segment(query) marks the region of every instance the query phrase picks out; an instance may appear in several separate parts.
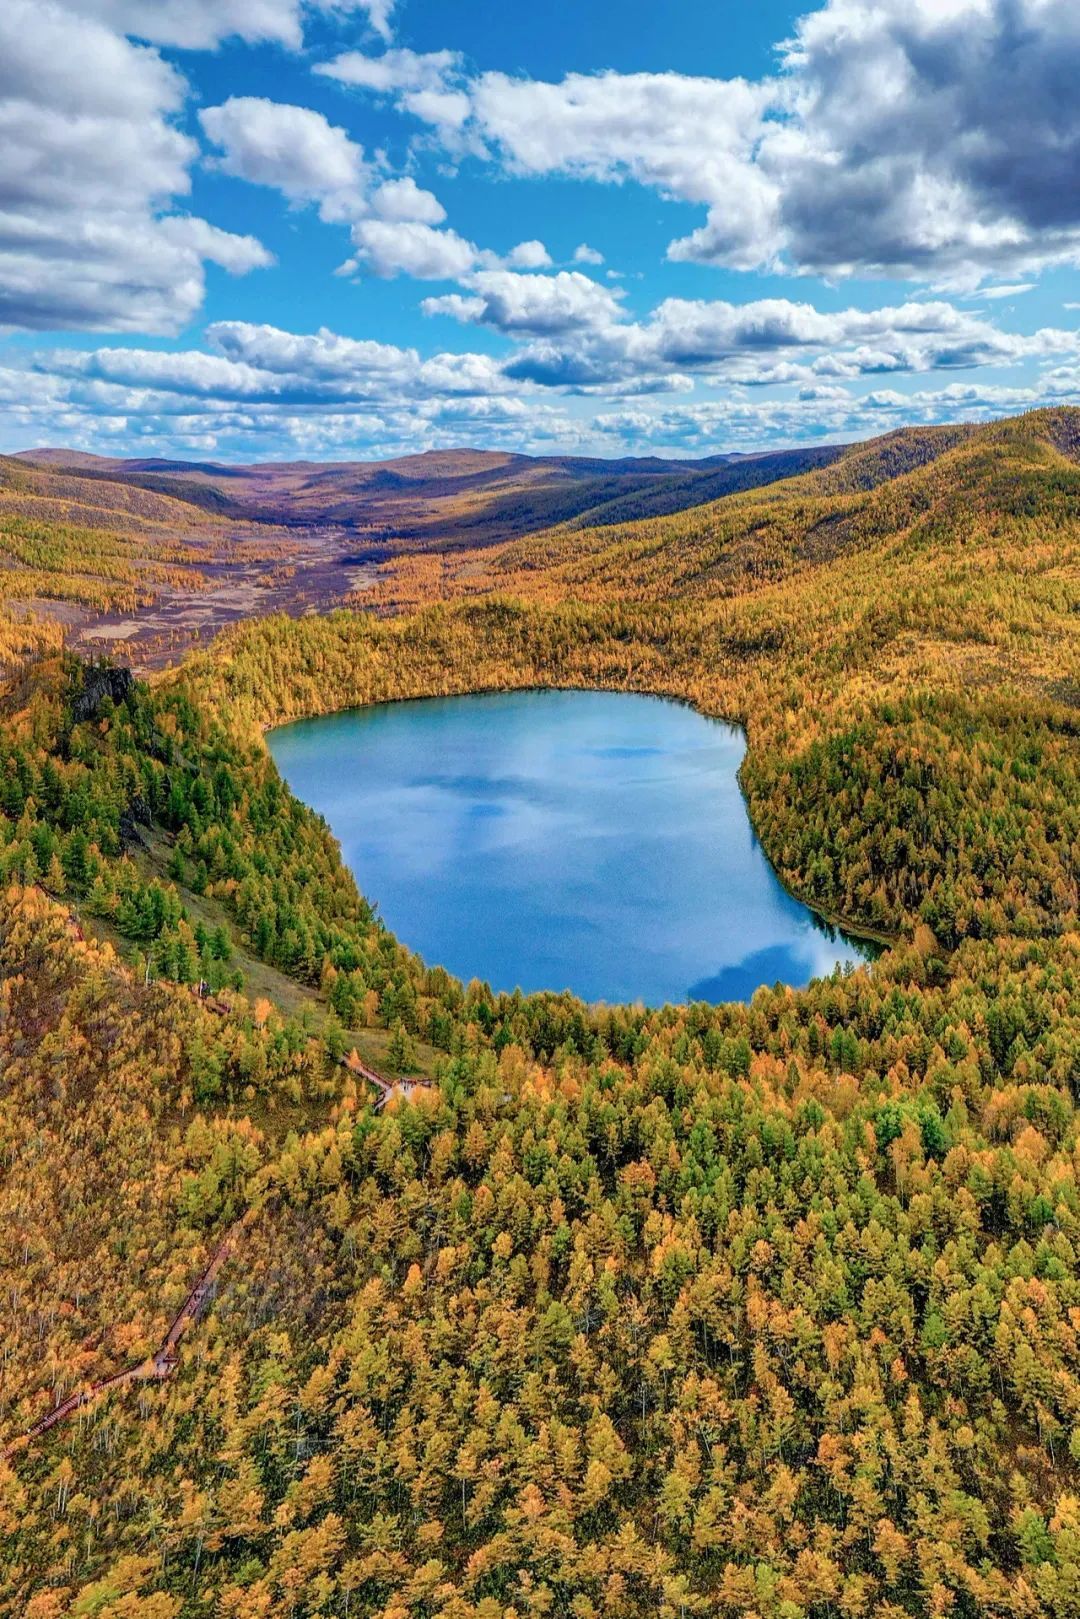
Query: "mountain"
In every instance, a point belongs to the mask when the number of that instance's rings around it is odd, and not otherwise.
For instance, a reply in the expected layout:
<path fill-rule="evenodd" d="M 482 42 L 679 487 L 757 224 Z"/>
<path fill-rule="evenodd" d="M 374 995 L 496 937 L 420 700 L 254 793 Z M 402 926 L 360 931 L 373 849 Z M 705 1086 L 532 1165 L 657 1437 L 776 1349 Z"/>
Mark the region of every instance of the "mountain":
<path fill-rule="evenodd" d="M 670 461 L 657 458 L 591 459 L 559 456 L 542 458 L 466 449 L 432 451 L 380 462 L 330 463 L 305 462 L 235 466 L 150 459 L 125 461 L 54 449 L 22 452 L 19 459 L 42 469 L 75 471 L 84 476 L 181 498 L 239 520 L 292 524 L 342 524 L 385 543 L 439 545 L 484 543 L 588 514 L 590 523 L 611 506 L 637 514 L 672 509 L 829 462 L 841 454 L 837 447 L 814 447 L 748 457 L 717 456 L 703 461 Z"/>
<path fill-rule="evenodd" d="M 690 597 L 708 599 L 752 589 L 824 563 L 846 551 L 907 543 L 941 532 L 951 544 L 975 525 L 999 522 L 1018 526 L 1020 519 L 1071 520 L 1080 484 L 1076 411 L 1058 409 L 979 427 L 907 429 L 840 450 L 827 465 L 665 513 L 611 523 L 569 522 L 487 549 L 449 557 L 404 556 L 389 564 L 375 599 L 393 607 L 419 604 L 430 598 L 503 590 L 526 596 Z"/>
<path fill-rule="evenodd" d="M 119 647 L 144 670 L 175 662 L 193 643 L 248 613 L 326 611 L 375 583 L 377 565 L 396 555 L 495 544 L 567 520 L 598 524 L 608 511 L 666 511 L 836 459 L 840 450 L 820 448 L 704 461 L 541 459 L 470 450 L 430 452 L 386 462 L 330 464 L 303 462 L 242 467 L 151 458 L 126 461 L 53 448 L 0 458 L 0 597 L 33 604 L 34 620 L 85 653 Z M 19 657 L 28 645 L 25 620 L 19 616 L 0 636 L 0 668 L 7 643 Z"/>

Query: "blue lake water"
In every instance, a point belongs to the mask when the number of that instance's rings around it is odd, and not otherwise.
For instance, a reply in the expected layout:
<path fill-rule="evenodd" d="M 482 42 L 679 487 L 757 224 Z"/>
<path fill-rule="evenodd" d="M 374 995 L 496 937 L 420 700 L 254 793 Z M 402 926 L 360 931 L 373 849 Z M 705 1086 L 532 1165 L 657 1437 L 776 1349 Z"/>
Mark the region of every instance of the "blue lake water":
<path fill-rule="evenodd" d="M 271 754 L 295 794 L 326 817 L 362 890 L 403 943 L 463 979 L 485 979 L 497 990 L 570 989 L 588 1001 L 746 1000 L 761 983 L 801 984 L 859 956 L 865 948 L 828 928 L 781 887 L 752 830 L 736 774 L 746 746 L 742 732 L 671 701 L 617 693 L 531 691 L 385 704 L 299 722 L 269 733 Z"/>

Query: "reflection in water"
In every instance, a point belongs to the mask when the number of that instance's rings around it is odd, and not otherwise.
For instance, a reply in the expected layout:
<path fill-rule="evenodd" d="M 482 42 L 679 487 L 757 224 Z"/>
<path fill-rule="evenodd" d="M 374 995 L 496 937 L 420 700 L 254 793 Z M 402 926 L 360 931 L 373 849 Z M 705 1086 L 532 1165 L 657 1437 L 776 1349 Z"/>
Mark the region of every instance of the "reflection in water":
<path fill-rule="evenodd" d="M 359 883 L 403 942 L 463 978 L 486 978 L 496 989 L 569 989 L 589 1000 L 649 1002 L 745 999 L 764 981 L 799 985 L 867 952 L 820 922 L 781 888 L 751 830 L 736 775 L 745 748 L 741 732 L 672 702 L 613 693 L 525 692 L 383 705 L 298 723 L 270 734 L 271 752 L 295 792 L 327 818 Z"/>
<path fill-rule="evenodd" d="M 688 988 L 686 998 L 716 1003 L 750 999 L 756 989 L 763 984 L 772 985 L 778 982 L 799 986 L 810 978 L 831 971 L 838 960 L 854 962 L 878 953 L 874 948 L 844 933 L 821 924 L 821 932 L 831 945 L 823 964 L 813 947 L 801 952 L 798 944 L 778 943 L 750 953 L 740 961 L 726 965 L 713 975 L 700 979 Z"/>

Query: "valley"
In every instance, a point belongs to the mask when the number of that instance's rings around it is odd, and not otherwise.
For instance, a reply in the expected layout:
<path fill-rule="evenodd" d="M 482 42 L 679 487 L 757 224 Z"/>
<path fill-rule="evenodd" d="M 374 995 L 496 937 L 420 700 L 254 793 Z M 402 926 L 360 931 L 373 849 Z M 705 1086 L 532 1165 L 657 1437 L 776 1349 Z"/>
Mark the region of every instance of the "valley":
<path fill-rule="evenodd" d="M 231 467 L 167 461 L 126 461 L 46 449 L 0 460 L 0 598 L 26 638 L 34 624 L 54 628 L 52 639 L 90 656 L 116 652 L 141 672 L 167 667 L 228 624 L 280 611 L 296 617 L 348 602 L 362 607 L 390 558 L 463 551 L 466 574 L 473 551 L 563 520 L 587 527 L 604 521 L 608 513 L 676 509 L 836 458 L 842 451 L 828 447 L 699 462 L 602 462 L 451 451 L 374 464 Z M 41 539 L 63 524 L 63 568 Z"/>

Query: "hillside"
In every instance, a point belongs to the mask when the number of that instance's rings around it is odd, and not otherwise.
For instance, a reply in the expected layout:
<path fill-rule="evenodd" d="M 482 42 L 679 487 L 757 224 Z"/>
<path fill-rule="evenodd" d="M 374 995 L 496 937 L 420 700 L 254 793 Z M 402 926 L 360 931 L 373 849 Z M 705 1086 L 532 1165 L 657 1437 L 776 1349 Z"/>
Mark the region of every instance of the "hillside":
<path fill-rule="evenodd" d="M 158 487 L 122 480 L 86 463 L 95 459 L 75 454 L 69 467 L 61 455 L 39 465 L 18 457 L 0 457 L 0 671 L 36 647 L 54 650 L 63 642 L 86 653 L 119 652 L 144 669 L 175 661 L 197 640 L 242 617 L 262 612 L 323 610 L 340 602 L 365 576 L 352 565 L 350 536 L 332 526 L 295 530 L 220 515 L 226 505 L 189 482 L 166 480 Z"/>
<path fill-rule="evenodd" d="M 816 568 L 846 553 L 868 550 L 881 557 L 931 544 L 939 533 L 948 547 L 988 540 L 1002 527 L 1008 540 L 1022 545 L 1046 528 L 1073 539 L 1080 475 L 1075 449 L 1075 411 L 1042 412 L 977 429 L 908 429 L 850 448 L 825 467 L 654 518 L 587 527 L 568 523 L 504 545 L 457 556 L 422 555 L 389 562 L 375 600 L 399 609 L 429 601 L 505 590 L 524 597 L 657 600 L 672 596 L 706 601 L 751 590 Z"/>
<path fill-rule="evenodd" d="M 387 462 L 234 466 L 156 459 L 127 461 L 54 448 L 0 458 L 0 661 L 63 642 L 84 653 L 118 650 L 142 671 L 175 663 L 199 640 L 248 615 L 323 612 L 372 586 L 377 564 L 395 555 L 486 545 L 567 520 L 596 523 L 608 509 L 636 513 L 680 509 L 724 489 L 756 485 L 793 470 L 831 462 L 840 452 L 830 448 L 687 463 L 542 459 L 466 450 L 428 452 Z"/>
<path fill-rule="evenodd" d="M 841 451 L 834 446 L 743 457 L 720 456 L 700 461 L 666 461 L 660 458 L 612 460 L 565 457 L 539 457 L 462 449 L 426 452 L 379 462 L 228 465 L 154 460 L 125 461 L 60 450 L 25 451 L 20 459 L 41 468 L 78 470 L 83 476 L 174 495 L 242 520 L 291 524 L 343 524 L 374 542 L 399 550 L 403 545 L 442 548 L 459 544 L 484 544 L 574 518 L 593 523 L 610 508 L 614 516 L 642 516 L 694 504 L 735 488 L 749 487 L 834 460 Z"/>
<path fill-rule="evenodd" d="M 782 482 L 639 523 L 559 528 L 502 546 L 392 565 L 382 594 L 418 604 L 408 617 L 346 611 L 240 622 L 152 686 L 48 652 L 7 686 L 0 715 L 0 1267 L 6 1311 L 0 1427 L 0 1613 L 27 1619 L 345 1619 L 687 1619 L 900 1619 L 936 1615 L 1061 1619 L 1080 1614 L 1080 1268 L 1080 413 L 1063 410 L 981 428 L 891 435 Z M 757 835 L 787 886 L 818 908 L 894 939 L 875 966 L 795 991 L 762 987 L 749 1005 L 592 1009 L 564 995 L 496 996 L 415 958 L 381 926 L 325 826 L 281 784 L 260 732 L 285 718 L 394 697 L 544 685 L 661 691 L 746 725 L 744 786 Z M 55 1403 L 151 1351 L 226 1232 L 238 1243 L 169 1374 L 109 1392 L 29 1444 L 18 1438 Z M 385 1109 L 339 1058 L 356 1044 L 367 1062 L 435 1081 Z"/>

